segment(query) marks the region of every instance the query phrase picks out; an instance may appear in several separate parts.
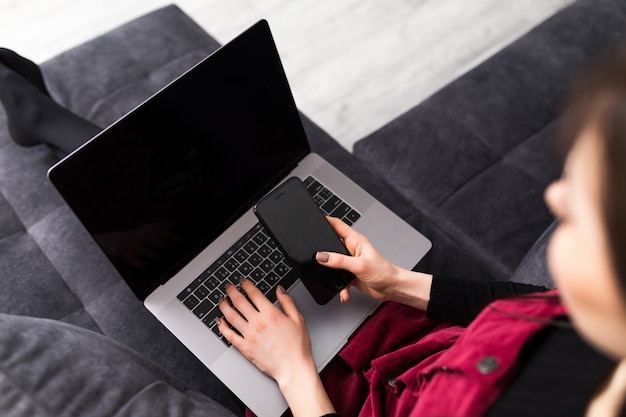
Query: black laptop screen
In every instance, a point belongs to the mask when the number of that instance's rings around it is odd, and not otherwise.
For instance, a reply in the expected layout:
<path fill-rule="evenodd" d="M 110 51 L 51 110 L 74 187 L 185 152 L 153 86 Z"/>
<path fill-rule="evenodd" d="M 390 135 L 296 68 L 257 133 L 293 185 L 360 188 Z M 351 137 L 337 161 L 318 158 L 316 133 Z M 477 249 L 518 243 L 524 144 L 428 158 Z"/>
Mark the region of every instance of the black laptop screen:
<path fill-rule="evenodd" d="M 267 24 L 261 21 L 188 72 L 50 170 L 49 177 L 69 205 L 138 297 L 142 299 L 164 279 L 174 274 L 283 177 L 310 150 Z"/>

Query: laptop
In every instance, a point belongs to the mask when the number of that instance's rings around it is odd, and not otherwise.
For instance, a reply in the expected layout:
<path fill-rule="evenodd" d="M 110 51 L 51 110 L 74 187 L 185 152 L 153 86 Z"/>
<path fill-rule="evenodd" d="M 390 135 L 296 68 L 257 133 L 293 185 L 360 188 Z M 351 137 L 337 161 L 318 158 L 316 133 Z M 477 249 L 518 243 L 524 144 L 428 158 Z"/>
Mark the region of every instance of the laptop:
<path fill-rule="evenodd" d="M 312 154 L 267 22 L 260 21 L 212 54 L 51 168 L 48 177 L 143 305 L 162 323 L 259 417 L 280 415 L 288 408 L 275 382 L 254 367 L 220 335 L 216 327 L 217 303 L 226 282 L 238 283 L 240 277 L 250 278 L 274 302 L 277 285 L 282 284 L 294 299 L 307 322 L 317 367 L 321 370 L 341 348 L 355 330 L 380 304 L 354 290 L 350 302 L 342 306 L 337 297 L 323 307 L 315 303 L 253 213 L 252 205 L 288 177 L 300 177 L 324 214 L 339 217 L 363 234 L 392 262 L 410 269 L 430 250 L 431 242 L 318 155 Z"/>

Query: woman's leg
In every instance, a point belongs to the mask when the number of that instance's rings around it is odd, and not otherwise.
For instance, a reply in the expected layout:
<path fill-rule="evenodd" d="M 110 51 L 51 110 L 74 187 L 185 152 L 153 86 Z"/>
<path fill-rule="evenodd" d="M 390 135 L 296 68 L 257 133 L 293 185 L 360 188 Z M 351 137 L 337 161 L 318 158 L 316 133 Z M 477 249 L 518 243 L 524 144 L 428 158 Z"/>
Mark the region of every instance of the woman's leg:
<path fill-rule="evenodd" d="M 52 100 L 46 87 L 40 70 L 37 65 L 9 50 L 0 48 L 0 100 L 7 114 L 9 131 L 11 136 L 16 143 L 23 146 L 33 146 L 41 144 L 46 144 L 67 154 L 74 150 L 101 131 L 101 128 L 70 111 Z"/>

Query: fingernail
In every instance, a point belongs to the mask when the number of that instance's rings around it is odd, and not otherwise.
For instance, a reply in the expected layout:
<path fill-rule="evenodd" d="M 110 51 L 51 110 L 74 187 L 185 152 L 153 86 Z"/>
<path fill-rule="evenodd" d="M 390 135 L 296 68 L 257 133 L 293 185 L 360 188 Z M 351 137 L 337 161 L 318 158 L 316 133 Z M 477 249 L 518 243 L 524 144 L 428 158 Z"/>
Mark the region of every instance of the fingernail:
<path fill-rule="evenodd" d="M 340 295 L 340 301 L 342 304 L 345 303 L 345 299 L 343 294 L 341 292 Z"/>
<path fill-rule="evenodd" d="M 316 260 L 319 262 L 324 263 L 328 262 L 329 258 L 329 256 L 327 253 L 321 252 L 317 252 L 316 255 Z"/>
<path fill-rule="evenodd" d="M 277 290 L 279 293 L 283 294 L 287 293 L 286 292 L 283 286 L 282 285 L 278 285 Z"/>
<path fill-rule="evenodd" d="M 214 321 L 215 321 L 215 322 L 218 326 L 221 325 L 221 320 L 222 322 L 221 318 L 217 317 L 216 317 Z"/>

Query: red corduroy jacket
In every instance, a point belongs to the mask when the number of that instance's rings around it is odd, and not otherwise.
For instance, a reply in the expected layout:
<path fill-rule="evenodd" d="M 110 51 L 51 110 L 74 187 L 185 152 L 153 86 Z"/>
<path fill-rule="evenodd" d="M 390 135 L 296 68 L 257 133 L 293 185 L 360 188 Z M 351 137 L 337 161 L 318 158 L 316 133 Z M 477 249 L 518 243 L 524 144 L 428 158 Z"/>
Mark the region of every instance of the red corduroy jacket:
<path fill-rule="evenodd" d="M 466 328 L 448 323 L 427 319 L 423 312 L 395 303 L 384 304 L 357 332 L 322 374 L 322 379 L 339 414 L 343 417 L 355 416 L 368 417 L 444 416 L 449 417 L 463 416 L 474 417 L 484 415 L 517 372 L 519 354 L 529 339 L 544 328 L 546 321 L 566 314 L 564 307 L 558 302 L 539 297 L 522 298 L 493 302 Z"/>

